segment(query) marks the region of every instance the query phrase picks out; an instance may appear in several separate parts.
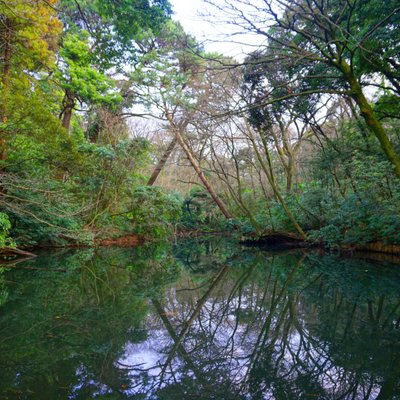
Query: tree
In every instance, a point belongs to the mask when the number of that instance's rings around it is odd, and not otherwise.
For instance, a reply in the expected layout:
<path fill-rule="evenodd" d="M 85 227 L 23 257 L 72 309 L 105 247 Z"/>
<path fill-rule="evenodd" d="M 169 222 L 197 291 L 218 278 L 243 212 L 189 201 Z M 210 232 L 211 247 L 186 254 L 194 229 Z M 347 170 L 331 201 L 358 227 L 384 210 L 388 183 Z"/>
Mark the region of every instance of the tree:
<path fill-rule="evenodd" d="M 66 31 L 70 33 L 76 33 L 82 30 L 89 32 L 91 39 L 91 51 L 96 64 L 103 70 L 114 68 L 123 73 L 138 61 L 144 49 L 139 41 L 146 39 L 153 43 L 171 14 L 171 7 L 168 0 L 75 0 L 60 0 L 60 7 L 61 11 L 60 17 L 64 23 Z"/>
<path fill-rule="evenodd" d="M 8 136 L 13 133 L 13 125 L 9 123 L 9 110 L 14 102 L 23 90 L 29 90 L 40 78 L 41 72 L 47 72 L 54 62 L 58 39 L 61 29 L 61 23 L 55 11 L 56 0 L 41 0 L 37 1 L 31 0 L 17 0 L 10 2 L 0 2 L 0 22 L 1 69 L 0 88 L 1 94 L 0 115 L 1 122 L 0 135 L 0 159 L 4 160 L 7 156 Z"/>
<path fill-rule="evenodd" d="M 69 132 L 73 110 L 76 106 L 77 100 L 83 106 L 84 104 L 97 105 L 101 104 L 111 106 L 116 105 L 122 101 L 122 97 L 115 89 L 115 82 L 108 77 L 93 66 L 93 59 L 85 32 L 81 32 L 81 38 L 76 34 L 69 34 L 65 36 L 60 53 L 61 58 L 59 68 L 56 72 L 55 76 L 64 93 L 62 108 L 60 116 L 64 128 Z"/>
<path fill-rule="evenodd" d="M 400 177 L 400 158 L 385 128 L 377 117 L 365 94 L 365 87 L 377 85 L 376 80 L 370 79 L 371 73 L 383 75 L 393 84 L 391 91 L 398 85 L 399 79 L 397 64 L 398 45 L 397 34 L 390 34 L 398 24 L 400 13 L 396 0 L 385 2 L 385 18 L 376 18 L 381 14 L 381 3 L 374 0 L 358 0 L 351 2 L 338 1 L 327 2 L 320 0 L 315 1 L 297 0 L 261 1 L 237 0 L 223 6 L 214 5 L 231 18 L 235 18 L 233 23 L 241 28 L 243 33 L 250 32 L 266 38 L 266 45 L 262 46 L 258 57 L 251 62 L 258 64 L 274 64 L 286 79 L 278 86 L 270 85 L 269 90 L 260 101 L 260 104 L 269 104 L 294 97 L 305 96 L 313 94 L 335 94 L 352 98 L 357 105 L 364 120 L 370 131 L 379 141 L 381 147 L 387 158 L 393 165 L 396 175 Z M 377 55 L 370 57 L 370 53 L 377 50 Z M 370 18 L 365 18 L 364 9 L 368 9 L 367 14 Z"/>
<path fill-rule="evenodd" d="M 196 156 L 189 145 L 186 136 L 188 128 L 210 99 L 211 85 L 208 74 L 211 69 L 199 46 L 193 38 L 185 33 L 180 25 L 172 23 L 165 26 L 165 30 L 160 38 L 160 50 L 149 53 L 136 68 L 132 75 L 133 90 L 141 101 L 155 117 L 162 120 L 168 124 L 168 129 L 175 139 L 170 143 L 173 150 L 175 140 L 179 144 L 199 178 L 219 208 L 226 218 L 231 218 L 231 213 L 206 177 Z M 164 156 L 153 174 L 157 173 L 164 162 Z M 167 152 L 166 157 L 170 154 L 172 150 Z M 148 182 L 153 183 L 154 177 Z"/>
<path fill-rule="evenodd" d="M 289 71 L 281 71 L 279 65 L 258 63 L 259 53 L 255 52 L 247 58 L 243 71 L 242 95 L 248 109 L 247 115 L 250 125 L 263 134 L 267 142 L 272 142 L 278 154 L 286 175 L 286 192 L 291 193 L 296 170 L 296 158 L 301 148 L 302 142 L 312 135 L 310 123 L 317 113 L 323 109 L 324 104 L 321 105 L 321 96 L 316 94 L 302 97 L 293 97 L 263 106 L 262 101 L 271 86 L 277 91 L 270 97 L 280 97 L 292 89 L 287 86 L 286 82 L 292 79 Z"/>

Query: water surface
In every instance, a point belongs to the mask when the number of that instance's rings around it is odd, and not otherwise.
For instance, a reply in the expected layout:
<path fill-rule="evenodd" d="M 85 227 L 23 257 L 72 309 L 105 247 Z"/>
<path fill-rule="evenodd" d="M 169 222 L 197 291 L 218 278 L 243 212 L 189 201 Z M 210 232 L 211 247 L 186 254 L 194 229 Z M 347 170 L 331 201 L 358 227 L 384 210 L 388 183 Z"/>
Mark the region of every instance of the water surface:
<path fill-rule="evenodd" d="M 323 253 L 295 251 L 277 253 L 241 247 L 228 239 L 183 240 L 175 244 L 152 245 L 129 249 L 90 249 L 75 251 L 52 252 L 2 271 L 0 277 L 0 398 L 5 399 L 252 399 L 400 399 L 400 266 L 340 257 Z"/>

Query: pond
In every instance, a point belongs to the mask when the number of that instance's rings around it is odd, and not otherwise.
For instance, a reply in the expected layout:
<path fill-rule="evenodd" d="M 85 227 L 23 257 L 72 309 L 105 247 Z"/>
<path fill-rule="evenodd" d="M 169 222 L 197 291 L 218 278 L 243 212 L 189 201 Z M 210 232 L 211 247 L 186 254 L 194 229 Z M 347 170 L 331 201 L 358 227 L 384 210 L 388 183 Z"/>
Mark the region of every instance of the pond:
<path fill-rule="evenodd" d="M 11 399 L 264 399 L 400 399 L 400 265 L 339 256 L 316 251 L 275 252 L 243 247 L 226 238 L 200 238 L 128 249 L 104 248 L 48 252 L 2 271 L 0 277 L 0 399 Z"/>

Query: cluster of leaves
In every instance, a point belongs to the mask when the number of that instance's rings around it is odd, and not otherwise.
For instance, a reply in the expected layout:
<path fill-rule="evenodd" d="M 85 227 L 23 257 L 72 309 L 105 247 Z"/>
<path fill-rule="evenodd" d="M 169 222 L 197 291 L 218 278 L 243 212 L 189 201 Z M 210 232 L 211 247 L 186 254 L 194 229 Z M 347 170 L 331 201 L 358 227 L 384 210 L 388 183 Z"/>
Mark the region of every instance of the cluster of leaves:
<path fill-rule="evenodd" d="M 0 212 L 0 247 L 15 247 L 15 242 L 9 237 L 9 233 L 11 226 L 11 224 L 8 215 L 4 213 Z"/>

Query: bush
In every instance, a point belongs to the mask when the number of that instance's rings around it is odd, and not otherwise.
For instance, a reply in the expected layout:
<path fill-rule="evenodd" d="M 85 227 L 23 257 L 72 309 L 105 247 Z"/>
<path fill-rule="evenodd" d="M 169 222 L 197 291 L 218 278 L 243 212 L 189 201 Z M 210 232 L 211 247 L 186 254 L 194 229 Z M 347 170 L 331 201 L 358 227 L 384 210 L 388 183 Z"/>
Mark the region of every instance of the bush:
<path fill-rule="evenodd" d="M 175 226 L 179 221 L 182 214 L 182 201 L 177 195 L 166 194 L 160 187 L 154 186 L 138 186 L 133 190 L 131 203 L 128 212 L 124 213 L 127 219 L 131 221 L 134 233 L 158 239 L 162 238 L 171 234 Z"/>
<path fill-rule="evenodd" d="M 8 215 L 4 213 L 0 212 L 0 248 L 7 247 L 15 247 L 15 243 L 9 236 L 9 232 L 11 228 L 11 224 Z"/>

